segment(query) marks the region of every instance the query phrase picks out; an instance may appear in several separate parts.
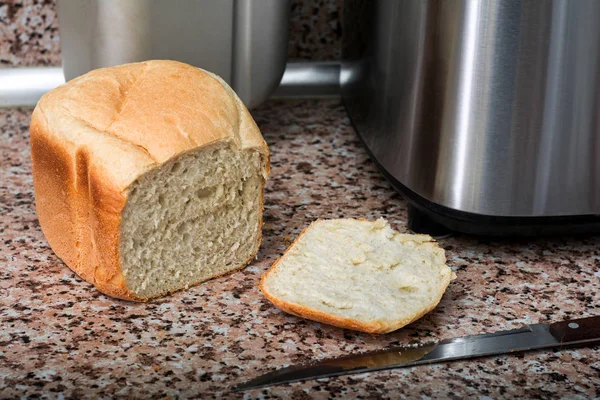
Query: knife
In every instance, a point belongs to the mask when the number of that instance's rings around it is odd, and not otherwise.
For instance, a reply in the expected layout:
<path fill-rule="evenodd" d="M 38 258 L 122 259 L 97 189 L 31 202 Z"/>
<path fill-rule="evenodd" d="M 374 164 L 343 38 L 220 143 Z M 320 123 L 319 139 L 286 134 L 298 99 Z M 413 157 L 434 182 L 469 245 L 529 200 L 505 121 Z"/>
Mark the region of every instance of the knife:
<path fill-rule="evenodd" d="M 516 329 L 485 334 L 455 338 L 425 344 L 409 345 L 322 360 L 300 365 L 291 366 L 268 373 L 236 387 L 234 392 L 260 388 L 285 383 L 398 368 L 462 359 L 526 351 L 545 348 L 588 344 L 600 341 L 600 315 L 586 318 L 570 320 L 549 324 L 535 324 Z"/>

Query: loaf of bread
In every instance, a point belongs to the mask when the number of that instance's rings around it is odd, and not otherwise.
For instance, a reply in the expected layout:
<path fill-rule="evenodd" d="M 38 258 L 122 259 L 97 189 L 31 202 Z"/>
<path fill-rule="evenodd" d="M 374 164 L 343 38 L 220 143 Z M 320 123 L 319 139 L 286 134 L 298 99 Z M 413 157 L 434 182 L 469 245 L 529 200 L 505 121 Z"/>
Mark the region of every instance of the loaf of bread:
<path fill-rule="evenodd" d="M 429 235 L 401 234 L 393 230 L 383 218 L 376 221 L 347 219 L 332 220 L 317 220 L 310 225 L 261 279 L 261 291 L 272 303 L 284 311 L 305 318 L 345 328 L 376 334 L 391 332 L 413 322 L 436 307 L 450 282 L 456 276 L 446 264 L 445 253 Z"/>
<path fill-rule="evenodd" d="M 92 71 L 53 90 L 42 97 L 33 113 L 31 124 L 31 148 L 36 207 L 41 227 L 52 249 L 70 268 L 105 294 L 124 299 L 142 301 L 162 296 L 244 267 L 256 256 L 261 240 L 264 183 L 269 170 L 269 152 L 258 128 L 242 102 L 222 79 L 206 71 L 175 61 L 148 61 Z"/>

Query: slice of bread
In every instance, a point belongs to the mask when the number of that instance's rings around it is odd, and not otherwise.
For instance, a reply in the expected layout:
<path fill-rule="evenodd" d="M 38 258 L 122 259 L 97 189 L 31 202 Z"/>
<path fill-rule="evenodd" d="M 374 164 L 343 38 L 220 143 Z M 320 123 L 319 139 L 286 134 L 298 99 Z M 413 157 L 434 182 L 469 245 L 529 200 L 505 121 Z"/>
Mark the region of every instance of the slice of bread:
<path fill-rule="evenodd" d="M 444 250 L 428 235 L 401 234 L 393 230 L 384 219 L 373 221 L 349 219 L 317 220 L 305 229 L 285 253 L 261 279 L 261 290 L 270 301 L 284 311 L 305 318 L 345 328 L 376 334 L 387 333 L 400 328 L 418 319 L 437 306 L 450 281 L 456 277 L 447 265 Z"/>
<path fill-rule="evenodd" d="M 31 127 L 32 170 L 37 212 L 42 230 L 55 253 L 74 271 L 105 294 L 123 299 L 145 301 L 188 287 L 243 267 L 253 259 L 261 243 L 264 183 L 269 171 L 269 150 L 249 112 L 231 88 L 219 76 L 180 62 L 158 60 L 94 70 L 44 94 L 33 113 Z"/>

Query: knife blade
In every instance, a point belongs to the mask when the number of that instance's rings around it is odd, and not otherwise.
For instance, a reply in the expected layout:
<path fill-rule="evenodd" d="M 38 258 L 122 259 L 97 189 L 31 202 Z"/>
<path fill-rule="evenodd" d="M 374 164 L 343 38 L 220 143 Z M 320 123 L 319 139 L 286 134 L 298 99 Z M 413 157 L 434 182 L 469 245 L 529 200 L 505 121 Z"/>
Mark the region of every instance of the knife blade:
<path fill-rule="evenodd" d="M 580 345 L 600 342 L 600 315 L 586 318 L 562 321 L 550 324 L 535 324 L 516 329 L 442 340 L 438 342 L 394 347 L 386 350 L 380 350 L 328 359 L 282 368 L 258 377 L 234 388 L 235 392 L 287 383 L 315 379 L 421 365 L 448 361 L 555 347 Z"/>

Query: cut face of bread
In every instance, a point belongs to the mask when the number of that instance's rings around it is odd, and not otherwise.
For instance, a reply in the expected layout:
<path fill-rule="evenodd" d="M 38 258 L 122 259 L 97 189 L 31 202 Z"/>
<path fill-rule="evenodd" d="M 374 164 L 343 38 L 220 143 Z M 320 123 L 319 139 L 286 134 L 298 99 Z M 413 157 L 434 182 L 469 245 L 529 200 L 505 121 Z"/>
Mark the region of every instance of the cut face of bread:
<path fill-rule="evenodd" d="M 386 333 L 402 327 L 414 321 L 433 309 L 439 302 L 454 274 L 447 265 L 444 252 L 430 236 L 401 234 L 393 230 L 385 220 L 370 221 L 349 219 L 319 220 L 310 225 L 287 251 L 261 279 L 261 289 L 267 298 L 282 310 L 303 317 L 341 327 L 372 333 Z"/>
<path fill-rule="evenodd" d="M 257 252 L 260 241 L 260 224 L 262 187 L 261 162 L 260 154 L 255 151 L 238 152 L 226 146 L 215 146 L 193 151 L 146 174 L 130 187 L 128 200 L 123 212 L 121 227 L 121 266 L 126 285 L 130 291 L 140 298 L 154 298 L 229 272 L 247 264 Z"/>

